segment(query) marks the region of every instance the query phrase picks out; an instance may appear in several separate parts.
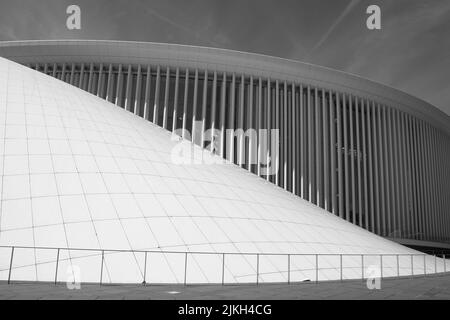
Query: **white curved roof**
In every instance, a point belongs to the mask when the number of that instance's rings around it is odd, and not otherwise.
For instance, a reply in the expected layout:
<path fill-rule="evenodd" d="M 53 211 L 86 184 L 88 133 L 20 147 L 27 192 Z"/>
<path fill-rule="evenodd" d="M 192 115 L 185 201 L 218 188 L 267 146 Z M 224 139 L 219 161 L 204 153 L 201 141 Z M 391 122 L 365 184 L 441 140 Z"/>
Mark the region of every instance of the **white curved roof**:
<path fill-rule="evenodd" d="M 0 246 L 13 246 L 137 250 L 160 250 L 181 252 L 325 254 L 368 254 L 379 253 L 406 254 L 414 251 L 357 227 L 242 169 L 217 158 L 216 164 L 175 164 L 171 153 L 180 142 L 172 139 L 171 133 L 104 100 L 63 82 L 0 57 L 0 146 L 2 170 L 1 179 Z M 40 263 L 55 263 L 54 251 L 50 257 L 44 250 L 16 251 L 17 274 L 27 279 L 39 280 L 46 276 L 40 273 Z M 129 267 L 137 274 L 142 274 L 143 262 L 132 254 L 124 254 L 119 258 L 111 254 L 104 262 L 109 271 L 104 278 L 114 282 L 132 281 L 133 273 L 122 271 Z M 227 276 L 246 280 L 255 273 L 253 262 L 245 259 L 232 270 L 227 268 Z M 10 251 L 0 248 L 0 278 L 6 277 Z M 175 270 L 181 265 L 184 257 L 166 258 L 172 254 L 165 254 L 162 261 Z M 164 278 L 152 269 L 152 275 L 163 282 L 180 281 L 178 276 Z M 85 261 L 83 272 L 87 275 L 100 270 Z M 73 252 L 59 259 L 66 262 L 84 254 Z M 275 261 L 271 261 L 272 273 L 281 272 L 282 267 Z M 153 259 L 152 268 L 166 270 L 167 265 L 157 266 Z M 209 281 L 208 270 L 203 270 L 204 277 Z M 200 269 L 204 268 L 198 260 L 194 259 Z M 193 146 L 198 154 L 202 152 L 197 146 Z M 98 252 L 93 258 L 98 263 Z"/>

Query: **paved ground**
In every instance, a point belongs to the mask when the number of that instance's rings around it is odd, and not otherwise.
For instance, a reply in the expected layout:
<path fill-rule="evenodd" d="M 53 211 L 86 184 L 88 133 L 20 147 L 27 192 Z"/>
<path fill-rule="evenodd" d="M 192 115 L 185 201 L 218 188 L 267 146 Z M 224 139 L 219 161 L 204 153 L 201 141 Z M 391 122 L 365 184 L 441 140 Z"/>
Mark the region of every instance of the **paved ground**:
<path fill-rule="evenodd" d="M 0 282 L 0 299 L 146 299 L 255 299 L 450 299 L 450 275 L 432 275 L 425 277 L 386 279 L 381 280 L 381 290 L 369 290 L 362 280 L 354 281 L 312 283 L 286 284 L 242 285 L 191 285 L 187 286 L 173 285 L 153 285 L 149 286 L 133 285 L 106 285 L 82 284 L 80 290 L 68 290 L 65 284 L 54 285 L 47 283 L 15 283 L 9 285 L 5 282 Z"/>

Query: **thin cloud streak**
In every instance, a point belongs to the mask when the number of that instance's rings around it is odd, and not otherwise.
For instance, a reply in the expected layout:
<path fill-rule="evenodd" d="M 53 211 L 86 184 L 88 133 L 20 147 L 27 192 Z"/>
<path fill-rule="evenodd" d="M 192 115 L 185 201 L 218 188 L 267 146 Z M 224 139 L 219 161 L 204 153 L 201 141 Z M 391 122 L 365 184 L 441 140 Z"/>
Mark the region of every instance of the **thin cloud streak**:
<path fill-rule="evenodd" d="M 327 31 L 322 37 L 313 47 L 306 56 L 304 60 L 309 60 L 309 59 L 313 53 L 325 43 L 329 37 L 337 27 L 343 20 L 360 1 L 361 0 L 351 0 L 351 1 L 339 16 L 333 23 Z"/>
<path fill-rule="evenodd" d="M 142 8 L 148 13 L 154 16 L 162 21 L 187 33 L 190 34 L 199 40 L 209 43 L 212 46 L 216 46 L 216 47 L 220 46 L 219 44 L 215 42 L 208 39 L 205 39 L 199 36 L 199 34 L 192 29 L 185 26 L 173 20 L 153 9 L 146 7 Z"/>

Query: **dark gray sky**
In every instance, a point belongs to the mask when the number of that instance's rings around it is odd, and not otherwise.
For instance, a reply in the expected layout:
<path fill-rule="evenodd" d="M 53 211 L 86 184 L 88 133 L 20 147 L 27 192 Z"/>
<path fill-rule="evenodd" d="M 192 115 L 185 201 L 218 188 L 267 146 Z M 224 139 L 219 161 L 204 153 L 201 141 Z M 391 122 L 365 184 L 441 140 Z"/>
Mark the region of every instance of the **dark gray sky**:
<path fill-rule="evenodd" d="M 260 53 L 313 63 L 353 73 L 400 89 L 432 103 L 450 115 L 450 0 L 251 0 L 95 0 L 0 0 L 0 40 L 49 39 L 59 39 L 64 38 L 132 40 L 177 43 L 217 47 Z M 380 5 L 382 12 L 382 30 L 371 31 L 366 28 L 366 7 L 371 4 Z M 82 30 L 66 30 L 66 6 L 77 3 L 81 8 Z"/>

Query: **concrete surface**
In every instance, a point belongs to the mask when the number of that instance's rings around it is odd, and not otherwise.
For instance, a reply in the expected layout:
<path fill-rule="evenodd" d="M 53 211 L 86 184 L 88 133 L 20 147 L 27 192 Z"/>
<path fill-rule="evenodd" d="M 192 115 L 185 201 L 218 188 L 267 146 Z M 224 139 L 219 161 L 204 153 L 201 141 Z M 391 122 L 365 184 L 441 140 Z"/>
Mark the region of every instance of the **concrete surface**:
<path fill-rule="evenodd" d="M 202 300 L 215 299 L 346 299 L 450 299 L 450 275 L 432 275 L 424 277 L 381 279 L 381 290 L 369 290 L 365 281 L 357 280 L 338 282 L 307 283 L 283 284 L 242 285 L 191 285 L 187 286 L 177 285 L 112 285 L 82 284 L 80 289 L 69 290 L 65 284 L 35 283 L 13 283 L 9 285 L 5 282 L 0 282 L 0 299 L 96 299 L 198 299 Z"/>

